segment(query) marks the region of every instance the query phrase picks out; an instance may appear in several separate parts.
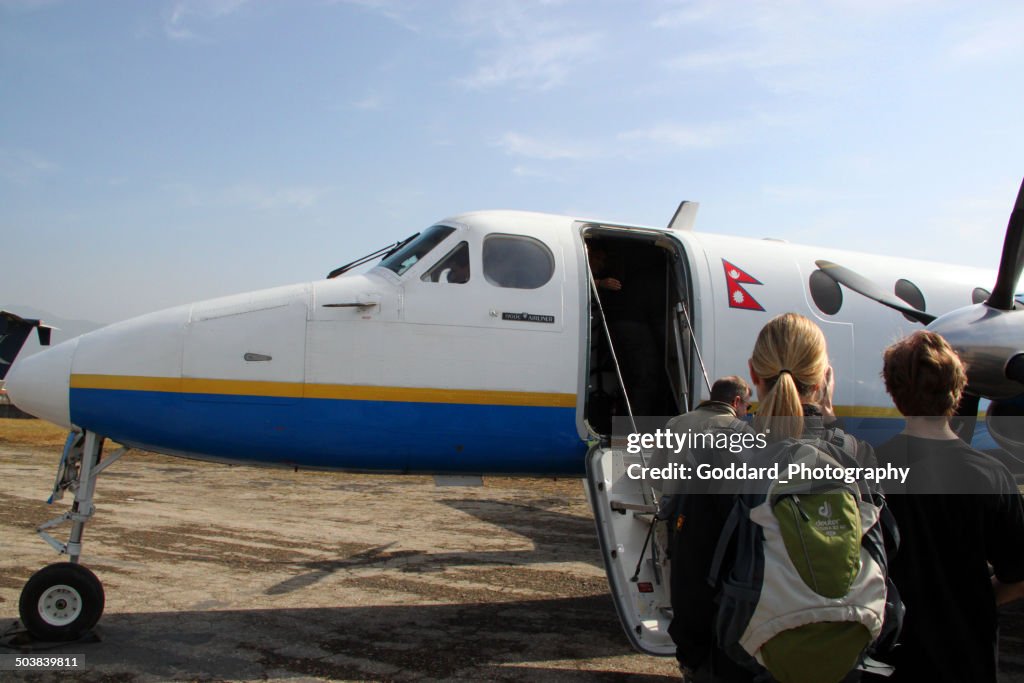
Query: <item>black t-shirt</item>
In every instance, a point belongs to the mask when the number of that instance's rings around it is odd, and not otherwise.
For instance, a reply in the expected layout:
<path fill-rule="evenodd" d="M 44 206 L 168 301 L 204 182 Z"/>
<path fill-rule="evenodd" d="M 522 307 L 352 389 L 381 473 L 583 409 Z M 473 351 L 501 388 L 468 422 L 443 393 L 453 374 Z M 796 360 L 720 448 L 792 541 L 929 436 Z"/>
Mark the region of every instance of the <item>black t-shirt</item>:
<path fill-rule="evenodd" d="M 890 573 L 907 608 L 899 646 L 892 658 L 897 674 L 890 681 L 922 681 L 979 682 L 996 681 L 997 614 L 989 569 L 990 563 L 998 579 L 1006 584 L 1024 580 L 1024 510 L 1019 492 L 1008 470 L 994 458 L 975 450 L 959 440 L 938 440 L 899 435 L 876 450 L 879 465 L 911 466 L 907 491 L 951 491 L 943 493 L 888 494 L 888 504 L 900 527 L 901 547 L 890 563 Z"/>

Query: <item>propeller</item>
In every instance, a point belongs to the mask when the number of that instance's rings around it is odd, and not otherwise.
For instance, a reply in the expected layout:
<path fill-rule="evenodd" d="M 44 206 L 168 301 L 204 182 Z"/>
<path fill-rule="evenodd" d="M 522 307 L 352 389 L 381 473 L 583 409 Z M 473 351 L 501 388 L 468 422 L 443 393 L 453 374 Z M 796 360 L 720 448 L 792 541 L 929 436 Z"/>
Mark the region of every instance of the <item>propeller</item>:
<path fill-rule="evenodd" d="M 1007 225 L 996 283 L 990 295 L 976 288 L 974 298 L 975 304 L 952 310 L 938 317 L 911 306 L 850 269 L 826 260 L 815 261 L 822 272 L 837 283 L 913 318 L 944 337 L 957 351 L 968 369 L 969 383 L 963 400 L 957 412 L 965 430 L 973 430 L 971 415 L 977 415 L 979 397 L 993 400 L 988 412 L 990 432 L 1009 453 L 1024 454 L 1024 429 L 1019 428 L 1024 419 L 1024 312 L 1015 300 L 1014 292 L 1024 268 L 1024 181 L 1022 183 Z"/>
<path fill-rule="evenodd" d="M 1005 311 L 1014 310 L 1014 292 L 1024 266 L 1024 183 L 1023 181 L 1008 223 L 996 283 L 989 298 L 985 303 L 992 308 Z"/>

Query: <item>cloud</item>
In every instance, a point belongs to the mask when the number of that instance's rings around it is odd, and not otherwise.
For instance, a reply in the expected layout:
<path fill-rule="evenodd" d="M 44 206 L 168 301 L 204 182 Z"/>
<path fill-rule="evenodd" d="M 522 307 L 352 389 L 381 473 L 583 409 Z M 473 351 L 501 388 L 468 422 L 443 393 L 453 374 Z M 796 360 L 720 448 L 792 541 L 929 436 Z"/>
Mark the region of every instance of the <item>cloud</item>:
<path fill-rule="evenodd" d="M 766 47 L 757 49 L 746 47 L 730 48 L 725 47 L 714 49 L 695 51 L 684 54 L 669 60 L 666 64 L 669 68 L 681 70 L 703 71 L 712 69 L 721 70 L 738 68 L 751 70 L 772 68 L 799 61 L 798 56 L 789 51 Z"/>
<path fill-rule="evenodd" d="M 591 144 L 554 142 L 550 140 L 543 140 L 513 132 L 507 132 L 497 144 L 509 155 L 545 161 L 560 160 L 577 160 L 593 158 L 602 156 L 598 146 Z"/>
<path fill-rule="evenodd" d="M 26 184 L 36 179 L 59 171 L 60 167 L 55 163 L 29 150 L 16 150 L 0 148 L 0 177 L 10 182 L 20 184 Z"/>
<path fill-rule="evenodd" d="M 849 79 L 868 78 L 875 71 L 862 66 L 888 49 L 883 38 L 917 0 L 882 2 L 867 0 L 863 3 L 838 1 L 826 3 L 796 0 L 782 3 L 761 1 L 744 2 L 696 2 L 664 12 L 653 21 L 653 27 L 669 35 L 679 35 L 681 48 L 675 56 L 660 61 L 667 69 L 692 73 L 716 73 L 745 72 L 762 85 L 777 93 L 816 93 L 849 87 Z"/>
<path fill-rule="evenodd" d="M 352 109 L 363 111 L 378 111 L 382 109 L 384 104 L 384 100 L 380 95 L 372 94 L 350 104 Z"/>
<path fill-rule="evenodd" d="M 675 7 L 659 14 L 652 23 L 655 28 L 666 29 L 672 29 L 690 26 L 706 20 L 714 15 L 714 6 L 707 3 L 688 3 L 684 6 Z"/>
<path fill-rule="evenodd" d="M 998 21 L 990 21 L 969 27 L 964 30 L 965 35 L 953 45 L 950 51 L 951 56 L 958 61 L 973 62 L 981 61 L 994 62 L 1001 61 L 1024 52 L 1024 42 L 1021 38 L 1024 33 L 1024 13 L 1020 13 L 1016 16 L 1002 18 Z"/>
<path fill-rule="evenodd" d="M 563 16 L 559 12 L 562 2 L 531 1 L 463 2 L 454 18 L 461 29 L 462 39 L 476 45 L 477 66 L 466 76 L 456 79 L 457 83 L 470 90 L 489 89 L 509 85 L 529 90 L 549 90 L 566 82 L 576 71 L 599 56 L 604 34 L 580 26 L 578 14 L 567 13 Z"/>
<path fill-rule="evenodd" d="M 236 13 L 247 4 L 250 0 L 177 0 L 164 14 L 164 33 L 173 40 L 200 40 L 203 38 L 190 27 L 196 23 L 208 23 Z"/>
<path fill-rule="evenodd" d="M 330 4 L 340 4 L 357 7 L 377 14 L 401 27 L 416 33 L 422 32 L 420 26 L 412 19 L 411 15 L 416 8 L 416 4 L 411 4 L 406 0 L 330 0 Z"/>
<path fill-rule="evenodd" d="M 680 149 L 707 149 L 735 142 L 742 134 L 739 125 L 721 123 L 699 124 L 662 123 L 645 128 L 641 128 L 621 133 L 617 137 L 622 142 L 651 142 Z"/>
<path fill-rule="evenodd" d="M 621 132 L 601 138 L 585 140 L 545 139 L 514 132 L 506 132 L 496 144 L 509 156 L 548 162 L 577 161 L 617 158 L 629 158 L 656 153 L 660 150 L 686 150 L 709 149 L 745 141 L 747 127 L 754 124 L 747 122 L 716 122 L 701 124 L 692 124 L 676 122 L 665 122 Z M 538 169 L 519 166 L 516 171 L 517 175 L 538 174 Z"/>
<path fill-rule="evenodd" d="M 483 64 L 479 65 L 473 73 L 456 81 L 468 89 L 487 89 L 511 84 L 524 89 L 549 90 L 566 82 L 572 73 L 595 54 L 600 43 L 599 34 L 586 35 L 566 36 L 544 40 L 538 40 L 518 45 L 506 45 L 490 51 Z"/>
<path fill-rule="evenodd" d="M 666 122 L 593 139 L 568 139 L 540 138 L 516 132 L 506 132 L 496 143 L 508 156 L 542 162 L 573 162 L 657 155 L 665 151 L 709 149 L 739 142 L 745 138 L 745 123 L 726 123 L 690 124 Z M 539 177 L 551 171 L 521 164 L 513 168 L 513 173 L 522 177 Z"/>

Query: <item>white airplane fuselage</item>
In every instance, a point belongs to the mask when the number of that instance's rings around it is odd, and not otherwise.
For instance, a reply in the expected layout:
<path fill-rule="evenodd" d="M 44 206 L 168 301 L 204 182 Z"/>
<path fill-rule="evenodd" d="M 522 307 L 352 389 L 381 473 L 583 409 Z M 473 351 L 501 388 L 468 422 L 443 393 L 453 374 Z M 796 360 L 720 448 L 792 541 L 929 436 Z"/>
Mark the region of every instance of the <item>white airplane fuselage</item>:
<path fill-rule="evenodd" d="M 400 264 L 378 265 L 367 272 L 194 303 L 123 321 L 15 362 L 6 381 L 11 398 L 21 409 L 66 427 L 73 425 L 132 447 L 203 459 L 354 471 L 583 476 L 585 454 L 597 435 L 587 410 L 594 393 L 594 308 L 585 243 L 624 248 L 651 260 L 652 295 L 666 316 L 655 328 L 659 371 L 672 376 L 676 401 L 657 404 L 668 415 L 707 395 L 696 347 L 711 380 L 727 374 L 747 375 L 747 360 L 757 332 L 772 316 L 792 310 L 814 319 L 825 332 L 837 381 L 835 396 L 839 411 L 863 428 L 896 415 L 879 379 L 881 349 L 919 324 L 848 291 L 835 312 L 825 312 L 810 289 L 818 258 L 839 261 L 881 284 L 907 280 L 922 293 L 929 311 L 941 312 L 971 304 L 973 290 L 995 280 L 991 271 L 697 232 L 624 226 L 545 214 L 499 211 L 470 213 L 439 222 L 434 247 Z M 459 250 L 469 250 L 469 280 L 451 283 L 436 271 L 443 259 Z M 692 321 L 693 335 L 687 341 L 673 323 L 672 303 L 683 302 Z M 551 271 L 522 275 L 546 263 Z"/>

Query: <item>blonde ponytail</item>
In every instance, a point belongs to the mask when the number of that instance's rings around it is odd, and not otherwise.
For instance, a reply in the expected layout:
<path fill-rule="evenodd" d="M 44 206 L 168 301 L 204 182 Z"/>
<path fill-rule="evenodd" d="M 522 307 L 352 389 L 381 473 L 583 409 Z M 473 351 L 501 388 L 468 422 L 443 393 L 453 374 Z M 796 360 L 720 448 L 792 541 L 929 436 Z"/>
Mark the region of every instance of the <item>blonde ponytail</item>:
<path fill-rule="evenodd" d="M 768 388 L 767 395 L 759 397 L 759 405 L 754 425 L 757 430 L 766 433 L 769 441 L 775 441 L 790 437 L 799 437 L 803 431 L 803 403 L 814 400 L 813 391 L 824 379 L 828 364 L 827 350 L 823 333 L 811 320 L 794 313 L 787 313 L 772 319 L 759 333 L 750 362 L 752 370 Z"/>

